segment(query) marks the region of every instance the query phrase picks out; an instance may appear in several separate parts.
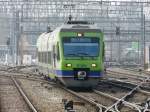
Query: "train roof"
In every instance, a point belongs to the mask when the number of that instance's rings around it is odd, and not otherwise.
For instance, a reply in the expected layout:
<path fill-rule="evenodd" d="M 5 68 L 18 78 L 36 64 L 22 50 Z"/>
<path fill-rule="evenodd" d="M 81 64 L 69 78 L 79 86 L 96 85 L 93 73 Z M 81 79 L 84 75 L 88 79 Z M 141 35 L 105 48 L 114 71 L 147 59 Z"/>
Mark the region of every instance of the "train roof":
<path fill-rule="evenodd" d="M 41 46 L 41 44 L 45 44 L 45 41 L 48 41 L 49 37 L 53 38 L 54 37 L 59 33 L 56 32 L 96 32 L 100 33 L 101 31 L 102 30 L 98 28 L 94 23 L 86 21 L 69 21 L 65 23 L 61 26 L 55 29 L 54 31 L 50 32 L 45 32 L 41 34 L 37 40 L 37 46 Z"/>
<path fill-rule="evenodd" d="M 76 32 L 101 32 L 101 28 L 100 30 L 94 23 L 86 21 L 68 21 L 68 22 L 62 25 L 60 29 L 61 32 L 69 32 L 67 31 Z"/>

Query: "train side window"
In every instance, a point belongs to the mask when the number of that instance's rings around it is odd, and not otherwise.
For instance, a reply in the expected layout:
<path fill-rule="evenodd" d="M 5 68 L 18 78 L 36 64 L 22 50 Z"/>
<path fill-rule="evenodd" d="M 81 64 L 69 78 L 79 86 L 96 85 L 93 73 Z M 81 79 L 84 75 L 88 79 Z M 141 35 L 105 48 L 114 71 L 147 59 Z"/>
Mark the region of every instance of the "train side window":
<path fill-rule="evenodd" d="M 46 58 L 48 58 L 47 53 L 46 51 L 45 53 L 45 63 L 48 63 L 48 59 Z"/>
<path fill-rule="evenodd" d="M 103 53 L 102 51 L 103 55 L 102 54 L 103 57 L 103 61 L 105 57 L 105 43 L 103 41 Z"/>
<path fill-rule="evenodd" d="M 43 52 L 41 52 L 41 62 L 43 62 Z"/>
<path fill-rule="evenodd" d="M 42 63 L 44 63 L 44 52 L 42 52 Z"/>
<path fill-rule="evenodd" d="M 42 52 L 40 52 L 40 62 L 42 62 Z"/>
<path fill-rule="evenodd" d="M 40 62 L 42 62 L 42 52 L 40 52 Z"/>
<path fill-rule="evenodd" d="M 45 58 L 44 62 L 47 63 L 47 54 L 48 53 L 44 52 L 44 58 Z"/>
<path fill-rule="evenodd" d="M 38 51 L 38 63 L 39 61 L 40 53 Z"/>
<path fill-rule="evenodd" d="M 45 56 L 45 63 L 47 63 L 47 52 L 44 52 Z"/>
<path fill-rule="evenodd" d="M 42 52 L 40 52 L 40 62 L 42 62 Z"/>
<path fill-rule="evenodd" d="M 56 55 L 55 50 L 55 46 L 53 46 L 53 66 L 56 67 Z"/>
<path fill-rule="evenodd" d="M 45 62 L 45 53 L 43 51 L 43 57 L 42 55 L 43 61 L 44 64 Z"/>
<path fill-rule="evenodd" d="M 39 57 L 41 63 L 42 61 L 42 53 L 40 51 L 40 59 Z"/>
<path fill-rule="evenodd" d="M 49 51 L 48 54 L 48 63 L 51 64 L 51 51 Z"/>
<path fill-rule="evenodd" d="M 39 60 L 41 63 L 41 52 L 39 52 Z"/>
<path fill-rule="evenodd" d="M 56 46 L 57 50 L 56 53 L 57 51 L 57 60 L 60 60 L 60 57 L 59 46 L 57 42 L 57 48 Z"/>
<path fill-rule="evenodd" d="M 46 62 L 48 65 L 48 52 L 46 52 Z"/>

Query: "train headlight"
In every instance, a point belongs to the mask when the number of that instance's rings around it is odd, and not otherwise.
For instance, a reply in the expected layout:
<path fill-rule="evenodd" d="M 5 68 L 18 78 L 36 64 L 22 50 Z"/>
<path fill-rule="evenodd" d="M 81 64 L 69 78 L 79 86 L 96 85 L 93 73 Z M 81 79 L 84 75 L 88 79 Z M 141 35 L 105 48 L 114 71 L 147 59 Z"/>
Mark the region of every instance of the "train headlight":
<path fill-rule="evenodd" d="M 96 64 L 93 63 L 91 66 L 94 67 L 96 67 Z"/>
<path fill-rule="evenodd" d="M 85 35 L 82 33 L 77 33 L 78 37 L 81 37 Z"/>
<path fill-rule="evenodd" d="M 65 65 L 67 66 L 65 67 L 71 67 L 73 65 L 69 63 Z"/>

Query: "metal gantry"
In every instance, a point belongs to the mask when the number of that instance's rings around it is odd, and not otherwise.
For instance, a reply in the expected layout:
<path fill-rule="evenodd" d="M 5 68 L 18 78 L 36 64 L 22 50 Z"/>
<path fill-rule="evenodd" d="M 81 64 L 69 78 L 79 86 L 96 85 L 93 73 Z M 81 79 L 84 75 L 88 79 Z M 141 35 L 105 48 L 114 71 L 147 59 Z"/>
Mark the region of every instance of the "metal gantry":
<path fill-rule="evenodd" d="M 31 55 L 34 60 L 36 59 L 36 41 L 39 35 L 43 32 L 45 32 L 48 25 L 53 29 L 59 26 L 68 20 L 69 15 L 73 15 L 72 16 L 74 20 L 85 20 L 92 21 L 104 32 L 106 44 L 106 64 L 109 65 L 144 65 L 145 50 L 145 46 L 150 44 L 149 34 L 150 36 L 150 19 L 149 15 L 150 11 L 150 3 L 148 0 L 142 1 L 128 1 L 121 1 L 99 0 L 0 0 L 0 25 L 2 30 L 0 32 L 1 38 L 0 36 L 1 42 L 0 51 L 1 53 L 0 58 L 2 63 L 4 62 L 8 63 L 17 64 L 21 64 L 24 57 L 24 55 Z M 8 46 L 7 44 L 8 38 L 10 38 L 10 42 Z"/>

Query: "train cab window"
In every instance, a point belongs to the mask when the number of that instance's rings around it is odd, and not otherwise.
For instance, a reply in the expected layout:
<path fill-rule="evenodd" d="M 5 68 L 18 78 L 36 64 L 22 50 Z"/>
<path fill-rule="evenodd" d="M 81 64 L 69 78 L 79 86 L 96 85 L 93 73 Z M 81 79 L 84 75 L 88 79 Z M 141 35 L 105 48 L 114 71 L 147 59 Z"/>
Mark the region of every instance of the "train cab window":
<path fill-rule="evenodd" d="M 98 57 L 100 52 L 100 47 L 99 38 L 95 37 L 86 37 L 82 38 L 70 37 L 64 37 L 63 40 L 63 44 L 64 56 L 67 57 Z"/>

